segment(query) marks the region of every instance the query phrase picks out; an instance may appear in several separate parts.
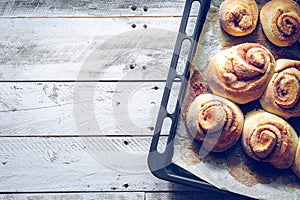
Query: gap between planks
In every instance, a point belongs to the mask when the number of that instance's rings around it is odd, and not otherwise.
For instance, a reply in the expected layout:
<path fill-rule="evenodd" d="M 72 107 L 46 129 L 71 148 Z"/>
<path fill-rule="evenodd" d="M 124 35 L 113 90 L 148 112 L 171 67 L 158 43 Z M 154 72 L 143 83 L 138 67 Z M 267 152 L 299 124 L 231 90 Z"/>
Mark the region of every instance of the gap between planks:
<path fill-rule="evenodd" d="M 53 134 L 49 135 L 45 134 L 25 135 L 0 135 L 0 138 L 90 138 L 88 137 L 102 138 L 111 137 L 109 138 L 127 137 L 134 137 L 138 138 L 147 137 L 153 137 L 153 134 L 143 134 L 139 135 L 135 133 L 131 134 L 123 134 L 117 135 L 119 134 L 113 135 L 109 134 L 93 135 L 75 135 L 77 134 L 71 135 L 73 134 L 65 135 Z M 163 134 L 160 134 L 160 136 L 164 137 L 169 136 L 169 134 L 165 134 L 167 133 Z"/>
<path fill-rule="evenodd" d="M 154 16 L 138 16 L 131 15 L 127 16 L 3 16 L 1 17 L 0 15 L 0 19 L 14 19 L 19 18 L 17 19 L 28 18 L 64 18 L 75 18 L 73 19 L 80 18 L 101 18 L 105 19 L 109 18 L 113 19 L 124 18 L 122 19 L 133 18 L 169 18 L 182 18 L 182 15 L 172 15 Z M 195 18 L 199 16 L 197 15 L 191 15 L 188 17 L 193 18 Z"/>
<path fill-rule="evenodd" d="M 167 81 L 165 80 L 154 80 L 150 79 L 152 80 L 0 80 L 0 84 L 1 82 L 3 83 L 7 82 L 8 83 L 27 83 L 46 82 L 52 83 L 54 82 L 71 83 L 92 83 L 119 83 L 117 82 L 124 83 L 149 83 L 153 82 L 160 83 L 164 83 Z M 181 81 L 177 79 L 173 81 L 175 82 L 179 82 Z"/>

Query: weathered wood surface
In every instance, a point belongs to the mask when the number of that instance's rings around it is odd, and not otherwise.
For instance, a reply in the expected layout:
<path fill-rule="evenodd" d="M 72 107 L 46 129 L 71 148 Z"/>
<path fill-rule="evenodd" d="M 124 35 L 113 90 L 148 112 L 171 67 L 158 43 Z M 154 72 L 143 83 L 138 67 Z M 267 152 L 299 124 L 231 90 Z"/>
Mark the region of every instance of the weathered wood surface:
<path fill-rule="evenodd" d="M 6 194 L 0 195 L 0 200 L 19 200 L 23 199 L 38 200 L 67 200 L 71 199 L 80 200 L 88 200 L 92 199 L 107 200 L 170 200 L 168 199 L 177 200 L 197 200 L 201 199 L 210 200 L 226 200 L 230 199 L 235 200 L 246 200 L 246 198 L 238 197 L 234 197 L 222 194 L 215 193 L 204 191 L 198 190 L 200 191 L 193 191 L 171 192 L 119 192 L 115 193 L 111 192 L 105 192 L 73 193 L 48 193 L 26 194 Z"/>
<path fill-rule="evenodd" d="M 63 136 L 70 135 L 152 135 L 165 84 L 164 82 L 69 82 L 1 82 L 0 87 L 0 136 L 29 136 L 38 135 L 42 136 L 59 135 Z M 174 84 L 173 92 L 170 94 L 175 97 L 176 92 L 179 88 L 179 84 Z M 176 101 L 172 101 L 170 105 L 175 105 Z"/>
<path fill-rule="evenodd" d="M 112 199 L 133 198 L 140 198 L 141 194 L 145 199 L 157 199 L 158 196 L 162 199 L 183 199 L 187 197 L 194 199 L 201 197 L 204 199 L 212 197 L 223 199 L 229 198 L 228 195 L 198 189 L 172 183 L 155 178 L 149 171 L 146 164 L 151 137 L 40 137 L 0 137 L 0 193 L 13 193 L 11 194 L 0 194 L 0 199 L 68 199 L 88 199 L 93 198 L 97 199 L 107 197 Z M 166 143 L 166 137 L 161 137 L 162 142 Z M 17 192 L 23 194 L 12 194 Z M 146 192 L 145 197 L 143 192 Z M 171 191 L 178 191 L 174 193 Z"/>
<path fill-rule="evenodd" d="M 0 137 L 0 192 L 43 192 L 108 191 L 114 192 L 123 191 L 171 191 L 175 190 L 184 191 L 191 191 L 196 189 L 187 187 L 183 187 L 155 178 L 149 171 L 146 163 L 151 137 L 51 137 L 47 138 L 43 137 Z M 166 137 L 163 137 L 161 141 L 166 142 Z"/>
<path fill-rule="evenodd" d="M 4 0 L 0 2 L 0 16 L 5 17 L 55 17 L 59 16 L 74 17 L 80 17 L 84 16 L 95 17 L 106 17 L 151 16 L 182 16 L 185 0 L 163 0 L 165 1 L 157 0 L 133 0 L 112 0 L 108 1 L 104 0 L 70 0 L 66 1 L 62 0 L 14 0 Z"/>
<path fill-rule="evenodd" d="M 46 194 L 42 193 L 34 194 L 6 194 L 0 195 L 0 200 L 25 200 L 23 199 L 32 200 L 84 200 L 115 200 L 144 200 L 145 194 L 144 192 L 124 192 L 120 193 L 108 192 L 100 192 L 98 193 L 66 193 L 58 194 L 54 193 Z"/>
<path fill-rule="evenodd" d="M 119 192 L 115 193 L 111 192 L 100 192 L 78 193 L 48 193 L 26 194 L 6 194 L 0 195 L 0 200 L 19 200 L 23 199 L 38 200 L 67 200 L 71 199 L 80 200 L 89 200 L 93 199 L 106 200 L 170 200 L 168 199 L 177 200 L 197 200 L 201 199 L 210 200 L 226 200 L 230 199 L 235 200 L 246 200 L 246 198 L 238 197 L 234 197 L 222 194 L 215 193 L 204 191 L 198 190 L 200 191 L 193 191 L 171 192 Z"/>
<path fill-rule="evenodd" d="M 166 78 L 171 59 L 180 22 L 180 18 L 155 18 L 151 19 L 145 18 L 126 18 L 122 19 L 0 19 L 0 27 L 1 31 L 0 40 L 0 81 L 28 81 L 63 80 L 65 81 L 84 80 L 92 81 L 97 80 L 165 80 Z M 132 28 L 132 24 L 136 24 L 137 28 Z M 146 29 L 142 26 L 147 25 Z"/>

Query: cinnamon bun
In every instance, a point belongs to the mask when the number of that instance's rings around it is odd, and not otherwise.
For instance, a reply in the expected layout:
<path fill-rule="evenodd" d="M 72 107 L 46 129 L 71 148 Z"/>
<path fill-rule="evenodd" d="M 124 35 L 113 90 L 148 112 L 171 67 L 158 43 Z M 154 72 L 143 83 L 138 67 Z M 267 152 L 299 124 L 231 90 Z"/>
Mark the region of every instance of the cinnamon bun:
<path fill-rule="evenodd" d="M 291 167 L 294 161 L 296 150 L 298 143 L 298 138 L 297 134 L 293 128 L 283 119 L 277 116 L 262 110 L 257 111 L 253 111 L 246 115 L 245 120 L 242 136 L 242 144 L 245 151 L 250 157 L 258 161 L 271 163 L 275 168 L 283 169 Z"/>
<path fill-rule="evenodd" d="M 272 54 L 263 46 L 257 43 L 243 43 L 221 51 L 212 58 L 208 67 L 207 74 L 207 80 L 210 87 L 214 94 L 227 98 L 239 104 L 244 104 L 259 98 L 263 93 L 274 71 L 275 65 L 275 60 Z"/>
<path fill-rule="evenodd" d="M 294 1 L 290 0 L 272 0 L 264 5 L 260 12 L 260 18 L 262 25 L 263 30 L 267 38 L 274 44 L 281 47 L 290 46 L 296 42 L 300 36 L 300 8 L 298 4 Z"/>
<path fill-rule="evenodd" d="M 186 122 L 189 133 L 193 136 L 195 140 L 202 142 L 202 146 L 209 151 L 218 152 L 224 151 L 228 149 L 236 143 L 240 137 L 244 121 L 244 117 L 242 112 L 238 106 L 232 102 L 224 98 L 212 94 L 206 93 L 208 94 L 202 94 L 196 97 L 188 109 L 186 117 Z"/>
<path fill-rule="evenodd" d="M 242 36 L 247 35 L 253 32 L 257 25 L 258 15 L 258 9 L 255 1 L 253 0 L 224 0 L 220 6 L 219 14 L 220 18 L 221 26 L 225 32 L 226 32 L 231 35 L 236 36 Z"/>
<path fill-rule="evenodd" d="M 278 115 L 282 117 L 287 119 L 291 117 L 295 117 L 300 116 L 300 61 L 285 59 L 280 59 L 276 61 L 276 68 L 271 80 L 268 85 L 263 95 L 260 99 L 260 102 L 264 110 Z"/>

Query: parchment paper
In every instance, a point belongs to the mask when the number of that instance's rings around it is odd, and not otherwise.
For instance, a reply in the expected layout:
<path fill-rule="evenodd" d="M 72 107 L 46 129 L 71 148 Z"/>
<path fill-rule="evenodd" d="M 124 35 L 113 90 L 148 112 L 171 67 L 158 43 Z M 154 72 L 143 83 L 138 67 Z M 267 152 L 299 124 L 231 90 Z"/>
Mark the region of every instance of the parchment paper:
<path fill-rule="evenodd" d="M 274 200 L 289 199 L 296 199 L 300 198 L 300 179 L 293 173 L 291 169 L 279 170 L 267 163 L 263 163 L 255 161 L 247 156 L 242 149 L 240 141 L 233 147 L 226 152 L 218 153 L 212 153 L 200 158 L 199 153 L 202 144 L 193 141 L 192 137 L 188 134 L 184 123 L 185 109 L 191 100 L 189 98 L 189 87 L 187 90 L 185 100 L 178 124 L 174 143 L 175 147 L 172 162 L 195 175 L 220 189 L 226 190 L 251 197 L 261 199 L 270 199 Z M 263 33 L 260 21 L 254 32 L 250 35 L 242 37 L 236 37 L 230 36 L 221 29 L 218 16 L 218 9 L 222 1 L 218 0 L 213 0 L 199 41 L 196 55 L 190 70 L 192 75 L 189 83 L 196 81 L 205 81 L 205 71 L 212 56 L 221 50 L 244 42 L 257 42 L 263 45 L 269 49 L 276 59 L 282 58 L 295 59 L 300 60 L 300 42 L 290 47 L 283 48 L 274 46 L 268 41 Z M 257 100 L 248 104 L 244 105 L 242 109 L 245 114 L 253 109 L 261 107 Z M 300 118 L 293 118 L 290 122 L 299 133 Z M 267 1 L 256 1 L 260 10 Z"/>

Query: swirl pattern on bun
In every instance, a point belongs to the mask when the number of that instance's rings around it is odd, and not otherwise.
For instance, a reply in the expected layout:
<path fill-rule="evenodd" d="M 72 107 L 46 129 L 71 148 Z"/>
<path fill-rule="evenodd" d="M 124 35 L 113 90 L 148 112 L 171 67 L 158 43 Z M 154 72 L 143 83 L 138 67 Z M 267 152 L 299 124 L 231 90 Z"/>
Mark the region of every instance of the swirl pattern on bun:
<path fill-rule="evenodd" d="M 269 113 L 262 110 L 257 111 L 253 111 L 246 115 L 242 136 L 242 144 L 245 151 L 250 157 L 258 161 L 271 163 L 275 167 L 281 169 L 285 169 L 291 167 L 294 162 L 297 147 L 298 143 L 298 138 L 297 134 L 293 128 L 283 119 L 275 115 Z"/>
<path fill-rule="evenodd" d="M 226 32 L 231 35 L 236 36 L 242 36 L 247 35 L 253 32 L 257 25 L 258 15 L 258 9 L 255 1 L 253 0 L 224 0 L 220 6 L 219 14 L 220 18 L 221 26 L 225 32 Z"/>
<path fill-rule="evenodd" d="M 260 22 L 261 20 L 263 30 L 267 38 L 274 44 L 281 47 L 290 46 L 298 40 L 300 36 L 300 8 L 298 4 L 294 1 L 290 0 L 272 0 L 264 5 L 260 12 Z"/>
<path fill-rule="evenodd" d="M 263 95 L 260 99 L 260 102 L 264 110 L 278 115 L 282 117 L 287 119 L 291 117 L 295 117 L 300 116 L 300 61 L 285 59 L 280 59 L 276 61 L 276 68 L 271 80 L 268 85 Z"/>
<path fill-rule="evenodd" d="M 237 105 L 230 101 L 221 97 L 211 94 L 202 94 L 197 96 L 191 104 L 188 110 L 186 118 L 186 122 L 189 133 L 193 136 L 195 140 L 202 142 L 203 147 L 208 150 L 215 152 L 219 152 L 224 151 L 228 149 L 236 143 L 240 137 L 244 121 L 244 117 L 242 112 Z"/>
<path fill-rule="evenodd" d="M 243 43 L 221 51 L 212 57 L 207 70 L 208 83 L 214 94 L 227 98 L 239 104 L 244 104 L 259 98 L 263 93 L 268 83 L 271 78 L 275 68 L 275 59 L 268 49 L 257 43 Z"/>

